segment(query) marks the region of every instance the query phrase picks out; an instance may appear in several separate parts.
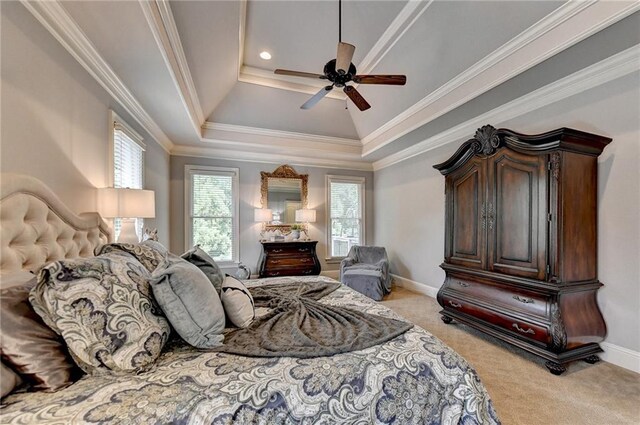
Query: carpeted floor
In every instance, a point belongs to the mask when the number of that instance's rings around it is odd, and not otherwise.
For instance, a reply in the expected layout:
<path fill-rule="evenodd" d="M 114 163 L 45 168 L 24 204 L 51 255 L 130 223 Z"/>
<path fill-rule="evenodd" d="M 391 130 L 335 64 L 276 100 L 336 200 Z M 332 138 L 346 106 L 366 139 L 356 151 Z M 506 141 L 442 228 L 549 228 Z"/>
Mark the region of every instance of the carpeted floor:
<path fill-rule="evenodd" d="M 562 376 L 554 376 L 547 371 L 543 360 L 512 347 L 456 322 L 446 326 L 439 318 L 440 307 L 435 299 L 394 286 L 393 292 L 381 302 L 414 323 L 435 335 L 464 357 L 477 370 L 493 401 L 496 410 L 504 425 L 559 425 L 564 424 L 595 425 L 640 424 L 640 375 L 605 362 L 590 365 L 584 362 L 573 362 Z"/>

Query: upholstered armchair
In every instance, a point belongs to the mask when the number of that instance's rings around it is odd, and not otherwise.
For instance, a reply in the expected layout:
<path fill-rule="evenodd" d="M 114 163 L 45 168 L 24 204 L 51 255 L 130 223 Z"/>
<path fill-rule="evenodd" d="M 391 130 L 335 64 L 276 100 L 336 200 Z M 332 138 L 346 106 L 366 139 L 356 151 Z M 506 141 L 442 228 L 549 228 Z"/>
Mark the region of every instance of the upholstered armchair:
<path fill-rule="evenodd" d="M 342 260 L 340 268 L 340 279 L 342 283 L 374 299 L 381 300 L 383 295 L 389 293 L 391 289 L 391 278 L 389 272 L 389 261 L 384 247 L 368 246 L 352 246 L 347 256 Z"/>

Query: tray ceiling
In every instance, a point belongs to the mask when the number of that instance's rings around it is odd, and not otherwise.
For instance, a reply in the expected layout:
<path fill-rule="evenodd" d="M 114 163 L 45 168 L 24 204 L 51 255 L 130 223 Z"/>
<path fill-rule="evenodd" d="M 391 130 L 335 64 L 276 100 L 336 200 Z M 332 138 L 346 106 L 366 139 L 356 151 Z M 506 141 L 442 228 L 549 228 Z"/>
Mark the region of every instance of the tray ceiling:
<path fill-rule="evenodd" d="M 248 159 L 252 152 L 261 152 L 264 159 L 276 161 L 294 158 L 300 162 L 370 169 L 372 158 L 381 159 L 377 151 L 393 154 L 395 140 L 476 97 L 639 9 L 638 2 L 484 1 L 387 1 L 345 0 L 343 6 L 343 40 L 356 45 L 354 62 L 360 73 L 406 73 L 409 82 L 403 87 L 360 85 L 358 89 L 373 107 L 361 113 L 337 91 L 309 111 L 298 109 L 324 82 L 272 74 L 275 67 L 320 73 L 326 61 L 335 57 L 337 40 L 337 1 L 235 1 L 22 2 L 144 127 L 172 153 Z M 269 62 L 258 57 L 263 50 L 272 53 Z"/>

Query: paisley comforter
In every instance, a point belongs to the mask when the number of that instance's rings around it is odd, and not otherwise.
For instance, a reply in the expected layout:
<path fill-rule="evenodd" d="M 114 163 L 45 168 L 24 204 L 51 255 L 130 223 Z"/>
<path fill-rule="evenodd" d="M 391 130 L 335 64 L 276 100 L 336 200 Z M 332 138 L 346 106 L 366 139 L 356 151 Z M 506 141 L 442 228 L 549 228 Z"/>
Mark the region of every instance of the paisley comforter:
<path fill-rule="evenodd" d="M 0 422 L 4 424 L 89 423 L 147 424 L 153 423 L 226 424 L 358 424 L 381 423 L 412 424 L 494 424 L 499 422 L 487 393 L 475 372 L 463 358 L 423 329 L 415 327 L 384 344 L 357 351 L 331 356 L 305 359 L 288 357 L 271 358 L 249 357 L 194 349 L 175 337 L 151 370 L 137 375 L 109 375 L 87 376 L 69 387 L 54 393 L 35 392 L 12 395 L 3 400 L 4 405 L 0 411 Z M 323 299 L 323 303 L 348 306 L 373 314 L 403 320 L 391 310 L 343 286 Z M 264 283 L 289 283 L 293 281 L 331 280 L 325 277 L 296 277 L 247 281 L 248 286 Z"/>

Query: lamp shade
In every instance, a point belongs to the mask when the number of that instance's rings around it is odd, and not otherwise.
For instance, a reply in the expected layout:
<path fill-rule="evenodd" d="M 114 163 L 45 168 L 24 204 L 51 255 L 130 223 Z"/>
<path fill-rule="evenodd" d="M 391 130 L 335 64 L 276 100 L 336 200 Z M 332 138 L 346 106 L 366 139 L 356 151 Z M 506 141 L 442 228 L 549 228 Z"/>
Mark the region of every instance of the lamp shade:
<path fill-rule="evenodd" d="M 155 192 L 151 190 L 120 188 L 104 188 L 99 190 L 98 197 L 98 210 L 104 217 L 111 218 L 155 218 Z"/>
<path fill-rule="evenodd" d="M 298 222 L 302 222 L 311 223 L 316 221 L 316 210 L 310 209 L 300 209 L 295 211 L 295 220 Z"/>
<path fill-rule="evenodd" d="M 272 211 L 273 210 L 269 209 L 256 208 L 254 211 L 254 221 L 257 222 L 268 222 L 272 220 Z"/>

